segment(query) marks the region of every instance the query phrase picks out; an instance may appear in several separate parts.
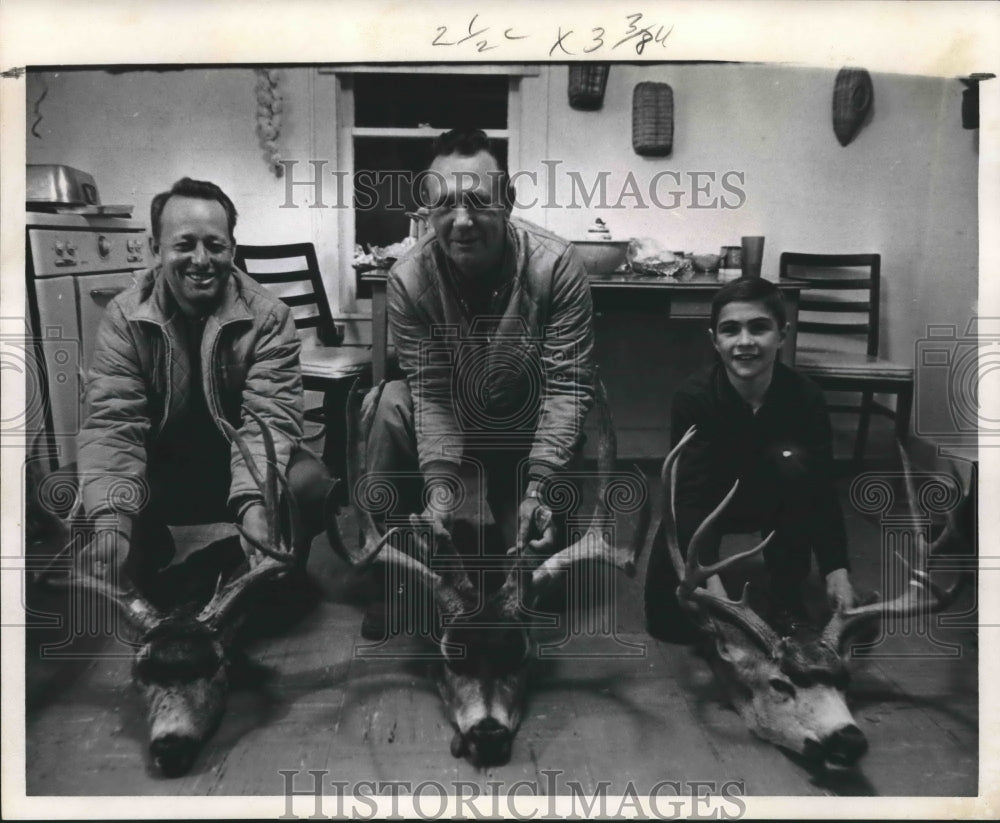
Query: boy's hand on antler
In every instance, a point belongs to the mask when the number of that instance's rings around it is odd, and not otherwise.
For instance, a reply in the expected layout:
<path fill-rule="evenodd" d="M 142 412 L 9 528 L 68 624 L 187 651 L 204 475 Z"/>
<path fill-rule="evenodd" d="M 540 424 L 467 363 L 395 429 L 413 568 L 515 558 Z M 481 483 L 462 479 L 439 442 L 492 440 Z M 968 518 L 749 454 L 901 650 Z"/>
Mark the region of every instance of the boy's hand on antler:
<path fill-rule="evenodd" d="M 268 530 L 266 510 L 262 503 L 255 503 L 248 507 L 244 513 L 240 524 L 244 532 L 261 544 L 267 545 L 268 539 Z M 263 555 L 245 537 L 241 536 L 241 545 L 247 559 L 250 568 L 256 567 L 263 559 Z"/>
<path fill-rule="evenodd" d="M 835 610 L 848 610 L 854 607 L 856 598 L 846 569 L 840 568 L 832 571 L 826 575 L 826 588 L 829 605 Z"/>

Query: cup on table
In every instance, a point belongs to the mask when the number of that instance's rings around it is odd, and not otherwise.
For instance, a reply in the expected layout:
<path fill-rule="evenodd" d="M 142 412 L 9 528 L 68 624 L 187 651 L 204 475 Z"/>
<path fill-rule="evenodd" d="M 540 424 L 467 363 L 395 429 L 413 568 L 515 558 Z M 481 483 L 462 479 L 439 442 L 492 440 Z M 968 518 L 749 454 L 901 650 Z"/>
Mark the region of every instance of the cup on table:
<path fill-rule="evenodd" d="M 742 276 L 747 277 L 761 277 L 761 271 L 764 241 L 764 236 L 742 236 L 741 241 L 741 260 Z"/>

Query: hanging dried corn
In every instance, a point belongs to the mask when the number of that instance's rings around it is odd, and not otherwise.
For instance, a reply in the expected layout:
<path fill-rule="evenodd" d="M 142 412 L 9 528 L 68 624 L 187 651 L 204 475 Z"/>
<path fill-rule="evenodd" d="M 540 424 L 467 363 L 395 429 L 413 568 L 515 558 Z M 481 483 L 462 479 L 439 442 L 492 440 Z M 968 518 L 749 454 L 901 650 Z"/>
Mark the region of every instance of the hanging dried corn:
<path fill-rule="evenodd" d="M 279 71 L 274 69 L 258 69 L 254 71 L 257 78 L 255 88 L 257 102 L 256 119 L 257 123 L 256 130 L 260 145 L 266 154 L 268 164 L 275 176 L 280 178 L 283 174 L 284 168 L 279 161 L 281 159 L 277 142 L 280 135 L 282 123 L 283 99 L 279 89 L 280 77 Z"/>

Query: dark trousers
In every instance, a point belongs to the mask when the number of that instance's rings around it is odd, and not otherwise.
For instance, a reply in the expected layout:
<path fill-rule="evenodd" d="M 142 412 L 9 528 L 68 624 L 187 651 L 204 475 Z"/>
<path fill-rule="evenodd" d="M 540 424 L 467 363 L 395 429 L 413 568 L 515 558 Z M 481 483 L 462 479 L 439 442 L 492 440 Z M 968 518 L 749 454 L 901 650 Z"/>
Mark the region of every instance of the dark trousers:
<path fill-rule="evenodd" d="M 130 580 L 154 601 L 176 600 L 175 582 L 181 578 L 199 577 L 194 583 L 200 593 L 205 584 L 214 589 L 219 574 L 229 577 L 246 562 L 237 540 L 228 540 L 210 557 L 193 557 L 183 573 L 164 572 L 164 568 L 175 558 L 176 547 L 168 526 L 198 525 L 233 522 L 233 514 L 227 503 L 231 478 L 228 462 L 178 477 L 156 465 L 148 466 L 149 499 L 134 519 L 125 571 Z M 306 449 L 296 447 L 291 455 L 285 476 L 299 514 L 301 541 L 293 549 L 304 567 L 312 540 L 324 529 L 323 504 L 332 483 L 328 470 L 318 458 Z M 85 520 L 76 531 L 86 537 L 88 526 Z M 61 468 L 60 473 L 75 473 L 76 466 Z"/>
<path fill-rule="evenodd" d="M 812 531 L 815 491 L 807 475 L 792 475 L 776 483 L 744 484 L 716 526 L 705 534 L 700 561 L 705 566 L 717 560 L 721 541 L 725 534 L 758 533 L 762 539 L 773 530 L 775 535 L 764 551 L 763 557 L 768 576 L 769 602 L 779 608 L 793 602 L 800 596 L 801 586 L 811 568 Z M 644 589 L 645 611 L 651 633 L 673 633 L 674 628 L 687 626 L 687 617 L 680 607 L 676 594 L 679 579 L 670 560 L 662 523 L 652 542 Z M 677 534 L 682 556 L 687 557 L 688 544 L 694 534 L 720 500 L 698 505 L 676 503 Z"/>
<path fill-rule="evenodd" d="M 367 468 L 370 482 L 388 482 L 394 490 L 395 503 L 386 511 L 373 513 L 376 517 L 407 514 L 424 510 L 424 480 L 419 467 L 413 406 L 408 384 L 403 380 L 386 382 L 377 408 L 373 410 L 372 422 L 367 442 Z M 518 508 L 527 484 L 527 474 L 523 467 L 532 446 L 522 438 L 504 442 L 502 435 L 491 440 L 489 445 L 476 445 L 476 434 L 468 438 L 473 441 L 462 458 L 477 465 L 480 475 L 485 481 L 485 496 L 506 547 L 514 546 L 516 539 Z"/>

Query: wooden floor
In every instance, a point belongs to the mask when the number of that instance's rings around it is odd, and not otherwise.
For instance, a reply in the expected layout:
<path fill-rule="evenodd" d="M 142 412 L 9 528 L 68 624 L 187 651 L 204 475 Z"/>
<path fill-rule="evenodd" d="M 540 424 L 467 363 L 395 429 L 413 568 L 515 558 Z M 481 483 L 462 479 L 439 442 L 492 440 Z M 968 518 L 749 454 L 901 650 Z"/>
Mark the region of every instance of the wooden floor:
<path fill-rule="evenodd" d="M 973 795 L 977 794 L 978 730 L 977 638 L 973 628 L 936 628 L 937 637 L 958 644 L 960 657 L 890 656 L 855 662 L 850 695 L 856 720 L 871 744 L 858 772 L 838 779 L 813 777 L 793 758 L 749 735 L 737 714 L 723 706 L 706 664 L 686 648 L 653 641 L 643 632 L 641 587 L 645 558 L 634 581 L 620 576 L 610 608 L 617 637 L 580 635 L 567 648 L 574 656 L 536 661 L 525 717 L 508 765 L 480 772 L 448 753 L 451 732 L 424 662 L 406 658 L 406 651 L 423 650 L 405 638 L 392 641 L 376 658 L 357 656 L 362 608 L 350 594 L 350 576 L 320 536 L 313 547 L 309 568 L 319 588 L 319 601 L 301 620 L 280 634 L 253 642 L 249 652 L 272 673 L 262 685 L 233 691 L 223 723 L 186 777 L 167 780 L 150 770 L 139 698 L 130 688 L 128 657 L 96 657 L 93 652 L 128 652 L 112 641 L 78 639 L 71 648 L 81 659 L 41 658 L 40 644 L 58 641 L 64 629 L 31 630 L 28 637 L 26 726 L 28 795 L 281 795 L 285 786 L 279 770 L 301 770 L 295 787 L 308 786 L 306 770 L 328 770 L 331 780 L 475 781 L 537 781 L 540 793 L 551 789 L 543 770 L 558 770 L 557 791 L 564 794 L 569 780 L 591 794 L 601 781 L 611 781 L 610 795 L 621 794 L 628 780 L 643 794 L 661 780 L 742 781 L 746 795 Z M 865 519 L 846 504 L 847 477 L 841 483 L 856 583 L 865 590 L 879 587 L 879 524 Z M 884 643 L 884 652 L 927 652 L 929 647 L 921 638 L 894 637 Z M 627 647 L 617 640 L 639 647 L 634 657 L 612 657 Z M 345 515 L 343 534 L 357 533 Z M 970 595 L 957 610 L 970 608 Z"/>

